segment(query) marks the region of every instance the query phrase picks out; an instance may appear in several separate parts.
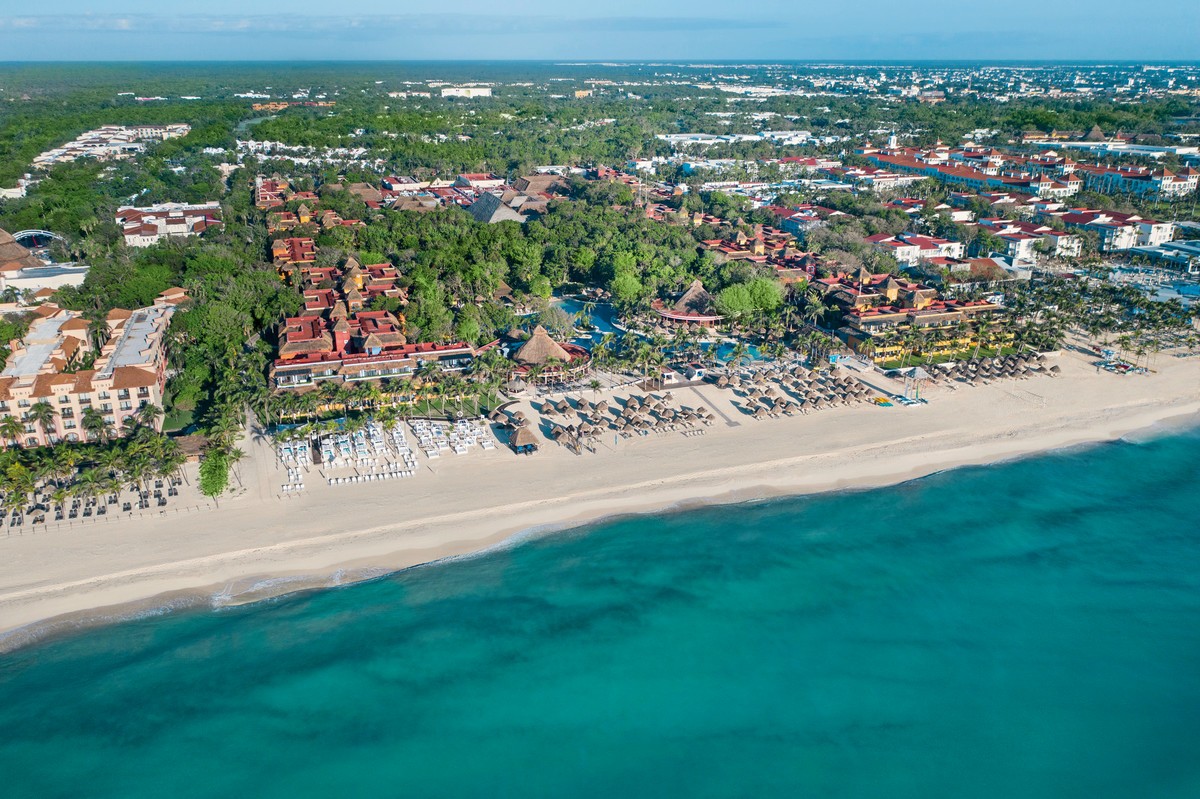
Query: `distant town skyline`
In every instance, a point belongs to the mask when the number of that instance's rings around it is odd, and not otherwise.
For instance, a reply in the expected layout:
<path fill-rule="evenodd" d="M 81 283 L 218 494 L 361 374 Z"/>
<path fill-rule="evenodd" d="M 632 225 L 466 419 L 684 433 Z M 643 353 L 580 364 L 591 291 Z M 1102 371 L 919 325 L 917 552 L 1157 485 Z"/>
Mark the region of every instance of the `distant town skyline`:
<path fill-rule="evenodd" d="M 354 0 L 334 6 L 314 0 L 214 0 L 177 14 L 159 0 L 119 0 L 96 13 L 92 0 L 49 0 L 0 15 L 0 61 L 121 60 L 587 60 L 700 59 L 723 60 L 1126 60 L 1156 62 L 1200 59 L 1195 31 L 1200 28 L 1200 4 L 1182 4 L 1174 0 L 1146 0 L 1134 6 L 1109 0 L 1055 4 L 1015 0 L 1000 5 L 936 2 L 914 7 L 883 0 L 860 0 L 852 4 L 797 3 L 793 0 L 751 0 L 741 3 L 695 0 L 686 6 L 641 0 L 610 0 L 602 4 L 567 4 L 550 0 L 517 0 L 502 7 L 480 0 L 409 1 Z"/>

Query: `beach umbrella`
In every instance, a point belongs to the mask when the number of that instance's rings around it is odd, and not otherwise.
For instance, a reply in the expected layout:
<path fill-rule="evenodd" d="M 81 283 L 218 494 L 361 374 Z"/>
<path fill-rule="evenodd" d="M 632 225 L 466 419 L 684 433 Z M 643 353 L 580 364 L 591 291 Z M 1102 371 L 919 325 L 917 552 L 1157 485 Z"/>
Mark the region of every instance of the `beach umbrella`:
<path fill-rule="evenodd" d="M 515 432 L 511 439 L 510 443 L 514 449 L 537 448 L 539 443 L 537 436 L 528 428 L 523 427 Z"/>
<path fill-rule="evenodd" d="M 1060 366 L 1056 365 L 1052 365 L 1049 369 L 1050 372 L 1057 375 L 1061 372 Z"/>
<path fill-rule="evenodd" d="M 752 415 L 756 419 L 760 419 L 764 418 L 767 414 L 766 409 L 760 406 L 756 408 Z"/>

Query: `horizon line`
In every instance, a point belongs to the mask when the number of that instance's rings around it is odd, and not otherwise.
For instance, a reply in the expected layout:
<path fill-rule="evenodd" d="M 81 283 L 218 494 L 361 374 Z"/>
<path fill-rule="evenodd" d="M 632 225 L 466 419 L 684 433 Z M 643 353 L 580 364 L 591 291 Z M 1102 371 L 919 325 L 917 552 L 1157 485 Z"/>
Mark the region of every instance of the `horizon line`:
<path fill-rule="evenodd" d="M 377 64 L 461 63 L 466 64 L 541 64 L 555 66 L 653 65 L 692 66 L 708 64 L 762 66 L 799 64 L 820 65 L 905 65 L 916 64 L 1104 66 L 1113 65 L 1144 65 L 1200 66 L 1200 58 L 1039 59 L 1007 58 L 918 58 L 914 59 L 822 58 L 803 59 L 783 58 L 752 59 L 731 57 L 715 58 L 698 56 L 687 58 L 592 58 L 567 60 L 562 58 L 497 58 L 475 59 L 449 58 L 315 58 L 295 59 L 273 58 L 256 59 L 232 58 L 126 59 L 40 59 L 0 60 L 0 66 L 70 64 Z"/>

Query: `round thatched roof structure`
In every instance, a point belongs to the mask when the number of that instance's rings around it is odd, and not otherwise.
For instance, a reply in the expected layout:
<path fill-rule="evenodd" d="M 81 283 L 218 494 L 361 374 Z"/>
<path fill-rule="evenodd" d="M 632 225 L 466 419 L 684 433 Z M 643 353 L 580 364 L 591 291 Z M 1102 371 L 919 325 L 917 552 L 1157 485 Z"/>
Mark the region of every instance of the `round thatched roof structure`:
<path fill-rule="evenodd" d="M 551 338 L 543 326 L 538 325 L 527 342 L 520 347 L 513 356 L 514 361 L 522 364 L 532 366 L 544 365 L 553 359 L 566 363 L 571 362 L 571 356 L 565 349 Z"/>
<path fill-rule="evenodd" d="M 521 427 L 515 431 L 511 439 L 511 445 L 516 448 L 531 446 L 536 448 L 540 443 L 538 438 L 534 432 L 528 427 Z"/>

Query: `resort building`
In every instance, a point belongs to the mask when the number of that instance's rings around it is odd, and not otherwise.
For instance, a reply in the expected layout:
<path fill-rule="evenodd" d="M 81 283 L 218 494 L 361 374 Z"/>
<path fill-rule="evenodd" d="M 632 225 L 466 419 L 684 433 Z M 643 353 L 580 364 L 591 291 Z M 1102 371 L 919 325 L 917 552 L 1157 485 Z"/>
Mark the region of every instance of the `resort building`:
<path fill-rule="evenodd" d="M 723 238 L 702 241 L 702 246 L 714 253 L 719 261 L 740 260 L 757 260 L 763 262 L 770 258 L 785 258 L 794 253 L 795 239 L 793 235 L 782 230 L 761 225 L 755 225 L 750 236 L 739 230 Z"/>
<path fill-rule="evenodd" d="M 176 306 L 187 298 L 182 289 L 171 289 L 159 296 L 153 306 L 132 311 L 115 309 L 106 318 L 108 330 L 106 341 L 97 352 L 92 341 L 95 328 L 81 315 L 49 303 L 36 307 L 36 316 L 23 340 L 12 343 L 12 351 L 0 375 L 0 417 L 10 416 L 22 421 L 25 430 L 16 445 L 35 446 L 94 438 L 100 434 L 97 420 L 102 420 L 106 435 L 123 435 L 141 407 L 151 403 L 161 408 L 166 376 L 165 334 Z"/>
<path fill-rule="evenodd" d="M 1134 166 L 1081 165 L 1075 169 L 1082 177 L 1085 187 L 1093 191 L 1151 196 L 1167 199 L 1180 197 L 1196 192 L 1200 172 L 1190 167 L 1175 171 L 1162 168 L 1151 169 Z"/>
<path fill-rule="evenodd" d="M 267 209 L 281 206 L 291 198 L 290 184 L 287 180 L 277 175 L 271 178 L 265 178 L 261 176 L 255 176 L 255 204 L 258 209 Z"/>
<path fill-rule="evenodd" d="M 925 356 L 947 356 L 975 346 L 982 341 L 1009 342 L 1013 336 L 994 323 L 1004 310 L 992 302 L 940 298 L 936 289 L 922 284 L 901 280 L 890 274 L 872 274 L 862 270 L 854 275 L 841 274 L 816 281 L 812 285 L 832 304 L 843 310 L 842 326 L 836 333 L 853 351 L 877 361 L 892 361 L 914 350 Z"/>
<path fill-rule="evenodd" d="M 126 245 L 132 247 L 146 247 L 157 243 L 165 238 L 198 235 L 208 229 L 222 225 L 220 202 L 213 201 L 201 204 L 165 203 L 147 207 L 119 207 L 115 217 L 116 224 L 121 225 Z"/>
<path fill-rule="evenodd" d="M 492 224 L 505 221 L 513 221 L 519 223 L 524 223 L 528 217 L 504 203 L 500 196 L 490 193 L 483 193 L 467 210 L 476 221 L 487 224 Z"/>
<path fill-rule="evenodd" d="M 712 297 L 704 288 L 700 280 L 694 280 L 687 289 L 670 307 L 661 300 L 655 300 L 651 307 L 667 326 L 711 327 L 725 318 L 715 310 Z"/>
<path fill-rule="evenodd" d="M 402 304 L 407 302 L 407 292 L 396 285 L 400 276 L 398 270 L 390 264 L 380 264 L 363 266 L 352 256 L 341 267 L 327 267 L 307 266 L 300 269 L 300 286 L 305 298 L 305 314 L 322 314 L 333 309 L 338 302 L 345 303 L 348 310 L 354 312 L 360 311 L 378 297 L 398 298 Z"/>
<path fill-rule="evenodd" d="M 865 239 L 881 251 L 893 255 L 900 264 L 912 265 L 938 258 L 963 258 L 965 246 L 959 242 L 911 233 L 901 233 L 894 236 L 883 234 L 871 236 Z"/>
<path fill-rule="evenodd" d="M 853 275 L 842 273 L 813 281 L 812 287 L 829 302 L 845 308 L 859 308 L 883 305 L 895 305 L 906 308 L 921 309 L 932 303 L 937 297 L 937 291 L 929 286 L 899 279 L 888 273 L 873 274 L 864 268 Z"/>
<path fill-rule="evenodd" d="M 1006 245 L 1006 255 L 1016 259 L 1031 262 L 1036 261 L 1039 253 L 1044 253 L 1053 257 L 1078 257 L 1082 251 L 1082 240 L 1079 236 L 1055 229 L 1046 225 L 1010 220 L 1002 218 L 986 218 L 979 220 L 979 225 L 1002 240 Z"/>
<path fill-rule="evenodd" d="M 510 356 L 514 363 L 513 377 L 536 383 L 556 383 L 579 378 L 588 371 L 591 355 L 583 348 L 575 344 L 555 342 L 542 325 L 538 325 L 528 340 L 512 351 Z"/>
<path fill-rule="evenodd" d="M 837 333 L 856 353 L 884 362 L 898 359 L 908 352 L 916 352 L 923 356 L 942 357 L 962 352 L 992 339 L 999 343 L 1011 342 L 1013 334 L 999 327 L 992 329 L 992 323 L 1002 312 L 1001 306 L 984 300 L 976 301 L 948 299 L 934 301 L 919 309 L 885 305 L 852 309 L 843 316 L 845 325 Z M 979 337 L 982 331 L 988 331 L 982 342 Z"/>
<path fill-rule="evenodd" d="M 1181 268 L 1189 274 L 1200 274 L 1200 240 L 1176 240 L 1161 245 L 1136 247 L 1131 250 L 1131 254 L 1144 257 L 1152 261 Z"/>
<path fill-rule="evenodd" d="M 483 98 L 492 96 L 492 87 L 468 86 L 461 86 L 459 87 L 446 87 L 442 88 L 440 93 L 443 98 L 451 97 L 472 98 Z"/>
<path fill-rule="evenodd" d="M 1099 250 L 1104 253 L 1128 250 L 1136 246 L 1156 246 L 1172 241 L 1176 231 L 1174 223 L 1147 219 L 1135 214 L 1083 209 L 1073 209 L 1065 213 L 1046 214 L 1059 217 L 1067 227 L 1096 231 L 1100 239 Z"/>
<path fill-rule="evenodd" d="M 411 377 L 423 363 L 433 362 L 446 371 L 462 370 L 470 364 L 475 352 L 469 344 L 462 342 L 447 344 L 407 343 L 401 319 L 386 311 L 362 311 L 351 314 L 341 302 L 325 315 L 308 315 L 284 319 L 279 330 L 280 345 L 279 354 L 271 369 L 272 385 L 277 389 L 307 389 L 327 380 L 342 383 Z"/>
<path fill-rule="evenodd" d="M 67 285 L 80 285 L 88 270 L 87 266 L 71 264 L 61 265 L 43 262 L 6 231 L 0 229 L 0 291 L 12 288 L 21 291 L 26 290 L 35 291 L 45 288 L 55 289 Z"/>
<path fill-rule="evenodd" d="M 436 361 L 446 370 L 460 369 L 470 362 L 475 352 L 464 342 L 448 345 L 408 344 L 404 329 L 405 317 L 383 310 L 371 310 L 372 300 L 384 297 L 406 302 L 406 291 L 396 285 L 400 274 L 389 264 L 363 266 L 351 257 L 342 267 L 298 266 L 296 272 L 304 298 L 304 306 L 299 316 L 284 319 L 280 327 L 278 356 L 272 368 L 272 380 L 275 387 L 281 389 L 307 388 L 326 380 L 345 382 L 409 376 L 425 361 Z"/>
<path fill-rule="evenodd" d="M 144 151 L 147 143 L 185 136 L 190 132 L 190 125 L 177 123 L 165 125 L 147 125 L 129 126 L 109 125 L 85 132 L 69 143 L 43 152 L 33 159 L 33 167 L 48 168 L 56 164 L 71 162 L 81 159 L 105 161 L 126 159 Z"/>
<path fill-rule="evenodd" d="M 302 203 L 295 212 L 287 211 L 277 211 L 269 213 L 267 219 L 268 233 L 287 232 L 301 225 L 308 225 L 313 223 L 313 212 L 306 203 Z"/>
<path fill-rule="evenodd" d="M 272 244 L 272 260 L 281 275 L 290 275 L 296 268 L 315 263 L 317 250 L 313 239 L 305 237 L 296 237 L 276 240 Z"/>

